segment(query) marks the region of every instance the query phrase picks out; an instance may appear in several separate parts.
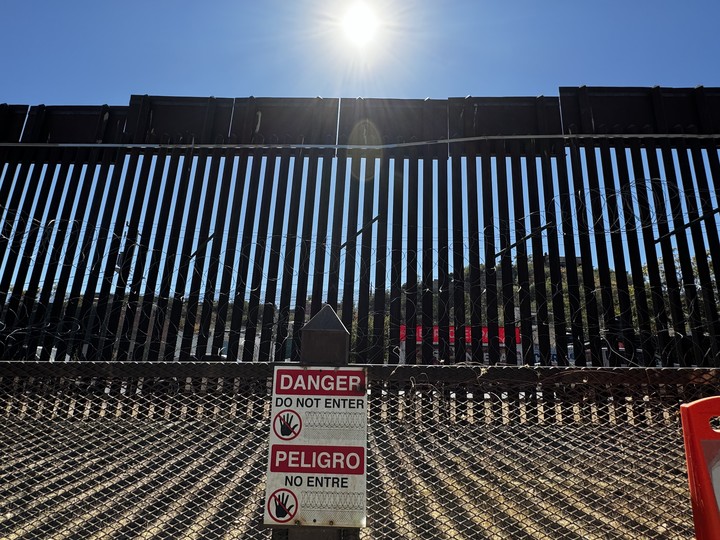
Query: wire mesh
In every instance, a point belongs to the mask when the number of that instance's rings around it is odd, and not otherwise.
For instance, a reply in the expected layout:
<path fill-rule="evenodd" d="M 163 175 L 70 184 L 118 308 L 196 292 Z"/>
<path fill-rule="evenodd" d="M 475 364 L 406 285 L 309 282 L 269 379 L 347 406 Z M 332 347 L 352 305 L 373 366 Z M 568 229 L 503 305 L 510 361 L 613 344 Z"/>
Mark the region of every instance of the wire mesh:
<path fill-rule="evenodd" d="M 368 458 L 368 527 L 361 530 L 360 538 L 525 538 L 530 539 L 693 538 L 693 529 L 678 411 L 679 404 L 718 393 L 720 380 L 715 369 L 627 369 L 623 370 L 406 366 L 370 367 Z M 271 538 L 271 531 L 261 526 L 269 428 L 270 364 L 64 364 L 7 362 L 0 380 L 0 538 Z"/>

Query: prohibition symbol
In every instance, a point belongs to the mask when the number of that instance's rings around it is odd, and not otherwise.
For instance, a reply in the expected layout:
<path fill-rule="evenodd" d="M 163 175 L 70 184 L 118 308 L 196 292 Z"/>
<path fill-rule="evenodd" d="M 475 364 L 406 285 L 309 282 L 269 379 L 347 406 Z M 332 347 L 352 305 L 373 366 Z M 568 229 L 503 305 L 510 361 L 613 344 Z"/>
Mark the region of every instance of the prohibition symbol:
<path fill-rule="evenodd" d="M 298 502 L 297 498 L 293 492 L 287 489 L 278 489 L 270 495 L 268 499 L 267 508 L 269 516 L 275 521 L 279 523 L 284 523 L 289 521 L 294 518 L 298 510 Z"/>
<path fill-rule="evenodd" d="M 297 412 L 290 409 L 286 409 L 276 414 L 273 421 L 273 430 L 276 436 L 281 439 L 287 441 L 294 439 L 298 436 L 302 428 L 302 420 L 300 416 Z"/>

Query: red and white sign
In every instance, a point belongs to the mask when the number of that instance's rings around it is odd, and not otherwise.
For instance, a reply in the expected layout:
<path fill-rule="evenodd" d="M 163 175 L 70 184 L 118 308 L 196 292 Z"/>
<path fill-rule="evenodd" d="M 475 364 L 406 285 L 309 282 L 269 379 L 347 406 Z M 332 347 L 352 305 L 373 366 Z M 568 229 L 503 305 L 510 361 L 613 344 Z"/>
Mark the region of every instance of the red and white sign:
<path fill-rule="evenodd" d="M 266 509 L 267 513 L 275 523 L 285 523 L 294 518 L 297 513 L 298 504 L 297 497 L 293 492 L 287 489 L 278 489 L 269 496 Z"/>
<path fill-rule="evenodd" d="M 361 475 L 365 473 L 365 456 L 364 448 L 360 447 L 293 445 L 274 445 L 271 450 L 270 467 L 270 472 L 295 473 L 329 473 L 343 475 Z"/>
<path fill-rule="evenodd" d="M 276 368 L 274 393 L 278 395 L 298 395 L 305 396 L 309 395 L 326 396 L 361 396 L 365 394 L 365 372 L 357 372 L 345 373 L 319 368 L 309 368 L 300 370 L 289 368 Z"/>
<path fill-rule="evenodd" d="M 295 411 L 290 409 L 286 409 L 275 414 L 273 422 L 273 431 L 276 436 L 283 440 L 288 441 L 294 439 L 299 435 L 302 428 L 302 423 L 300 415 Z"/>
<path fill-rule="evenodd" d="M 264 523 L 268 525 L 289 526 L 296 525 L 364 528 L 366 521 L 367 409 L 366 372 L 364 368 L 346 367 L 325 367 L 277 366 L 274 373 L 266 491 Z"/>

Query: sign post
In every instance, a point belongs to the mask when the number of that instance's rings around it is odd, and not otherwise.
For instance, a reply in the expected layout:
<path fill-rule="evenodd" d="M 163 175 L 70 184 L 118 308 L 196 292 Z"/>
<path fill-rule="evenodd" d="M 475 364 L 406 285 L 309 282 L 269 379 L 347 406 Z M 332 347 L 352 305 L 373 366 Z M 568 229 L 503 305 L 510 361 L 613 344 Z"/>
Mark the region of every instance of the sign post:
<path fill-rule="evenodd" d="M 269 452 L 264 510 L 264 524 L 275 527 L 272 538 L 334 540 L 345 538 L 357 538 L 358 529 L 366 525 L 367 415 L 366 369 L 346 365 L 349 352 L 349 334 L 331 307 L 327 305 L 302 328 L 301 365 L 279 364 L 274 371 L 269 436 Z"/>

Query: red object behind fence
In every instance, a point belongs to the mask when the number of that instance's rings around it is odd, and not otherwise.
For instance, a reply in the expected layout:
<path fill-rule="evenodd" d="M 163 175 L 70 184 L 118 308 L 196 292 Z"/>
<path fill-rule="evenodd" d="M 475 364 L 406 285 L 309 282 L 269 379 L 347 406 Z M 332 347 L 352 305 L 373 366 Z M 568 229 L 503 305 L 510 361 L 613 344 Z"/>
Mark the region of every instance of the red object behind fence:
<path fill-rule="evenodd" d="M 489 344 L 489 330 L 487 326 L 480 327 L 482 331 L 481 340 L 483 344 Z M 465 326 L 465 342 L 469 345 L 472 341 L 472 326 Z M 423 336 L 422 332 L 423 328 L 421 325 L 416 325 L 416 343 L 421 344 L 423 340 Z M 505 344 L 505 326 L 498 326 L 498 339 L 501 344 Z M 433 344 L 439 344 L 439 325 L 433 326 Z M 407 329 L 407 325 L 400 325 L 400 341 L 406 341 Z M 449 326 L 449 340 L 450 344 L 455 344 L 455 326 Z M 519 327 L 515 327 L 515 343 L 521 343 L 521 332 Z"/>
<path fill-rule="evenodd" d="M 720 540 L 720 422 L 713 428 L 713 418 L 720 420 L 720 396 L 698 400 L 689 404 L 683 404 L 680 408 L 694 521 L 697 540 Z"/>

